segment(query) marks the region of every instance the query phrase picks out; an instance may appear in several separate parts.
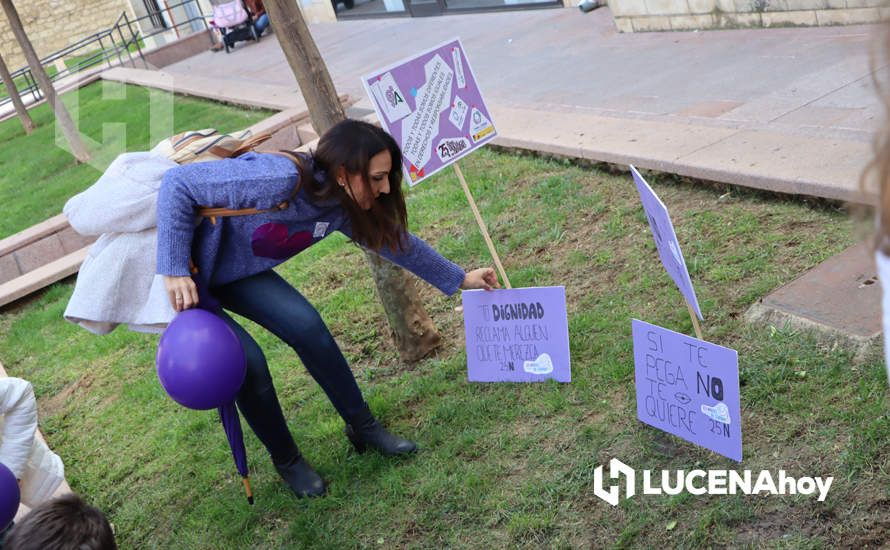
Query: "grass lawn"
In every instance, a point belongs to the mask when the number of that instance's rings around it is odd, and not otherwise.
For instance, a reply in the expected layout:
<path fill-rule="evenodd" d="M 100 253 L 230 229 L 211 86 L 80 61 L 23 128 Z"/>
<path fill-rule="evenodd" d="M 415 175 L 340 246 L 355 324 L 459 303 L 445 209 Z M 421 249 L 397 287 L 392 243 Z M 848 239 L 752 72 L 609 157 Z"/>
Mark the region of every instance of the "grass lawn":
<path fill-rule="evenodd" d="M 574 377 L 572 384 L 486 385 L 466 382 L 462 317 L 453 308 L 460 303 L 423 285 L 423 296 L 446 342 L 436 356 L 409 366 L 398 361 L 361 252 L 338 236 L 329 238 L 279 269 L 317 306 L 346 353 L 373 409 L 389 426 L 421 443 L 420 454 L 399 461 L 350 451 L 339 418 L 289 348 L 255 326 L 246 324 L 266 351 L 287 418 L 305 455 L 330 483 L 328 497 L 297 501 L 280 481 L 255 437 L 244 427 L 257 505 L 248 507 L 220 426 L 213 413 L 184 410 L 166 397 L 153 372 L 157 337 L 123 330 L 98 338 L 60 318 L 73 288 L 70 280 L 0 314 L 0 358 L 10 373 L 33 381 L 41 406 L 41 426 L 54 449 L 64 458 L 71 486 L 109 514 L 122 548 L 228 549 L 255 548 L 647 548 L 754 547 L 789 548 L 878 547 L 890 538 L 890 421 L 886 375 L 877 352 L 857 363 L 848 351 L 794 330 L 746 326 L 741 316 L 752 301 L 855 242 L 853 224 L 842 211 L 736 190 L 732 192 L 652 177 L 653 186 L 671 210 L 705 317 L 705 338 L 740 351 L 745 469 L 783 469 L 793 476 L 835 476 L 826 502 L 800 496 L 638 496 L 613 508 L 592 495 L 593 470 L 614 456 L 638 469 L 737 468 L 735 463 L 651 429 L 636 420 L 630 318 L 635 317 L 686 333 L 693 331 L 682 298 L 660 264 L 631 178 L 591 169 L 483 150 L 462 164 L 515 286 L 566 285 Z M 491 263 L 454 174 L 446 171 L 408 193 L 412 228 L 465 268 Z"/>
<path fill-rule="evenodd" d="M 24 76 L 20 76 L 14 79 L 14 83 L 20 94 L 29 97 L 24 91 L 29 85 L 29 81 Z M 45 65 L 44 68 L 50 78 L 54 77 L 58 73 L 58 69 L 53 65 Z M 0 82 L 0 99 L 4 99 L 10 96 L 4 82 Z M 9 69 L 12 71 L 19 70 L 17 69 Z M 31 82 L 35 81 L 32 77 Z"/>
<path fill-rule="evenodd" d="M 103 168 L 114 159 L 114 146 L 131 151 L 149 150 L 152 146 L 148 122 L 153 99 L 156 114 L 164 111 L 157 106 L 169 104 L 170 94 L 141 87 L 100 81 L 63 96 L 67 106 L 79 106 L 79 114 L 76 118 L 80 131 L 95 143 L 90 148 L 96 162 L 77 165 L 68 151 L 56 144 L 55 119 L 47 103 L 29 111 L 38 129 L 27 137 L 16 117 L 0 124 L 0 202 L 3 206 L 3 214 L 0 218 L 0 239 L 60 213 L 67 199 L 91 185 L 101 174 L 96 165 Z M 259 110 L 247 110 L 194 98 L 175 96 L 173 100 L 173 132 L 212 127 L 225 131 L 243 129 L 269 116 L 271 112 Z M 110 137 L 121 124 L 126 124 L 125 140 L 103 140 L 104 127 L 111 129 Z"/>
<path fill-rule="evenodd" d="M 108 59 L 111 63 L 117 62 L 117 56 L 113 55 L 115 46 L 106 46 L 106 49 L 97 49 L 89 51 L 85 53 L 73 55 L 63 60 L 65 65 L 70 71 L 76 72 L 80 70 L 94 67 L 107 63 L 103 56 L 109 56 Z M 137 53 L 140 47 L 144 49 L 144 41 L 140 38 L 138 47 L 135 43 L 130 44 L 127 48 L 123 48 L 123 42 L 117 46 L 120 50 L 120 55 L 121 59 L 129 59 L 126 52 Z M 24 76 L 20 76 L 14 80 L 14 82 L 21 95 L 23 91 L 28 86 L 28 82 Z M 48 64 L 43 66 L 50 79 L 60 72 L 54 64 Z M 0 82 L 0 100 L 7 98 L 9 94 L 4 83 Z M 20 67 L 9 69 L 16 72 Z M 81 64 L 86 65 L 81 68 Z M 102 59 L 101 63 L 97 62 Z"/>

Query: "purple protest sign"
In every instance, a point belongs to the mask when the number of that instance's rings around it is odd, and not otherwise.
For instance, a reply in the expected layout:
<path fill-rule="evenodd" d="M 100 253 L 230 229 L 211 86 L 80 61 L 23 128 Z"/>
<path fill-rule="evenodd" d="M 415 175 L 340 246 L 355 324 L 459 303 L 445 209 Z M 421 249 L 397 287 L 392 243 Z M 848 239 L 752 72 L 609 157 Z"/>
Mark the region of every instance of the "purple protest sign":
<path fill-rule="evenodd" d="M 371 99 L 381 124 L 398 142 L 403 152 L 403 169 L 409 182 L 412 186 L 492 140 L 497 134 L 459 39 L 454 39 L 431 49 L 362 77 L 363 86 Z"/>
<path fill-rule="evenodd" d="M 570 356 L 565 295 L 565 287 L 538 287 L 489 291 L 466 291 L 462 293 L 464 314 L 469 382 L 537 382 L 549 379 L 565 382 L 571 382 Z"/>
<path fill-rule="evenodd" d="M 670 216 L 666 207 L 634 166 L 630 166 L 631 171 L 653 235 L 659 255 L 664 267 L 695 312 L 699 319 L 703 319 L 692 282 L 688 272 Z"/>
<path fill-rule="evenodd" d="M 632 323 L 638 420 L 739 462 L 742 458 L 742 439 L 738 369 L 738 356 L 736 351 L 635 319 Z"/>

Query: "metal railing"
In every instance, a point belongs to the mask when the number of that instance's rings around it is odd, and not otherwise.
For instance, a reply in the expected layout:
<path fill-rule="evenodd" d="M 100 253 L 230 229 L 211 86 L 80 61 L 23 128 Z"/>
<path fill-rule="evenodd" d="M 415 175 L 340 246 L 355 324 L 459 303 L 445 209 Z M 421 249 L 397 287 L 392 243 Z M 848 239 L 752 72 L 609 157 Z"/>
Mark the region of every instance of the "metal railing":
<path fill-rule="evenodd" d="M 55 82 L 81 72 L 104 64 L 108 68 L 128 64 L 134 68 L 139 60 L 145 68 L 149 68 L 143 48 L 146 39 L 172 31 L 179 37 L 179 27 L 188 26 L 190 31 L 194 28 L 192 22 L 199 22 L 205 31 L 210 26 L 197 0 L 184 0 L 179 3 L 152 10 L 145 16 L 132 18 L 125 12 L 108 28 L 90 35 L 65 48 L 59 50 L 40 60 L 41 64 L 48 73 L 51 81 Z M 36 102 L 42 99 L 43 95 L 30 68 L 26 66 L 12 73 L 13 80 L 20 95 L 24 99 L 29 96 Z M 197 16 L 174 19 L 173 9 L 193 5 Z M 165 13 L 170 21 L 167 27 L 158 29 L 153 22 L 162 19 Z M 140 23 L 145 20 L 152 21 L 152 32 L 143 34 Z M 0 98 L 0 108 L 12 101 L 10 97 Z M 59 69 L 58 64 L 63 64 L 64 69 Z"/>

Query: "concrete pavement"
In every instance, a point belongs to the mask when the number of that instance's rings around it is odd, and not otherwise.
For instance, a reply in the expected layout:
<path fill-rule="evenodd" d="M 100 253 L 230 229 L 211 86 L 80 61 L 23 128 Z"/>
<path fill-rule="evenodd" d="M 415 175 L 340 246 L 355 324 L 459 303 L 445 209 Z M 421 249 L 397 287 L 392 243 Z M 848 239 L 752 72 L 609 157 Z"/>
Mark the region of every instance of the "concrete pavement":
<path fill-rule="evenodd" d="M 814 330 L 825 333 L 856 350 L 860 358 L 869 351 L 869 346 L 879 343 L 883 331 L 881 311 L 882 290 L 878 280 L 873 254 L 869 243 L 862 243 L 835 255 L 793 281 L 781 287 L 754 303 L 746 313 L 747 320 L 780 327 L 785 326 L 795 329 Z"/>
<path fill-rule="evenodd" d="M 102 72 L 102 79 L 169 91 L 185 95 L 197 96 L 217 101 L 250 107 L 257 107 L 282 111 L 292 109 L 305 110 L 306 106 L 302 96 L 294 91 L 292 87 L 271 84 L 255 83 L 248 87 L 240 84 L 233 86 L 230 79 L 211 76 L 191 75 L 186 76 L 178 73 L 171 73 L 165 70 L 149 70 L 125 67 L 118 67 Z"/>
<path fill-rule="evenodd" d="M 882 119 L 881 105 L 872 87 L 873 77 L 887 77 L 887 67 L 881 64 L 874 75 L 868 51 L 874 26 L 628 34 L 617 34 L 607 8 L 584 15 L 576 10 L 555 9 L 414 19 L 380 19 L 315 25 L 310 27 L 339 91 L 360 99 L 357 109 L 372 108 L 360 85 L 360 75 L 455 36 L 461 36 L 501 135 L 499 143 L 606 162 L 627 163 L 689 176 L 764 189 L 844 200 L 859 200 L 858 178 L 871 153 L 870 142 Z M 163 69 L 185 88 L 202 78 L 211 78 L 236 94 L 274 90 L 274 102 L 292 106 L 301 101 L 280 97 L 282 92 L 300 96 L 296 83 L 274 36 L 253 44 L 242 44 L 230 54 L 206 52 Z"/>

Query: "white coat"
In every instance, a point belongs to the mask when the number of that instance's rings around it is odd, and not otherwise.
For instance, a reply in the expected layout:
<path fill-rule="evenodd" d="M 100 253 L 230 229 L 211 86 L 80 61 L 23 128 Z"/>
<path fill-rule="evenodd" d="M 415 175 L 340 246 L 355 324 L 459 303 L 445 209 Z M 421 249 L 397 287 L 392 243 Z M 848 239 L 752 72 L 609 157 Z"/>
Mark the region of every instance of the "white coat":
<path fill-rule="evenodd" d="M 68 200 L 63 210 L 73 228 L 82 235 L 102 235 L 91 248 L 80 269 L 73 294 L 64 313 L 64 318 L 97 334 L 107 334 L 122 323 L 137 331 L 160 332 L 175 316 L 160 275 L 156 275 L 156 209 L 157 195 L 165 172 L 178 164 L 159 151 L 121 154 L 93 186 Z"/>
<path fill-rule="evenodd" d="M 176 315 L 165 288 L 163 276 L 156 274 L 157 234 L 157 196 L 166 171 L 181 164 L 209 161 L 232 156 L 245 147 L 255 147 L 267 139 L 269 135 L 251 136 L 250 130 L 231 135 L 221 134 L 211 128 L 199 131 L 182 133 L 162 141 L 149 152 L 124 153 L 115 159 L 96 183 L 67 202 L 63 209 L 71 226 L 80 234 L 101 236 L 91 248 L 80 269 L 73 294 L 64 313 L 65 319 L 97 334 L 108 334 L 120 324 L 127 324 L 131 330 L 143 332 L 162 332 Z"/>
<path fill-rule="evenodd" d="M 22 483 L 21 490 L 22 504 L 32 507 L 52 497 L 56 489 L 64 482 L 64 466 L 59 456 L 52 452 L 37 433 L 37 404 L 31 384 L 19 378 L 3 377 L 0 381 L 0 460 Z"/>

